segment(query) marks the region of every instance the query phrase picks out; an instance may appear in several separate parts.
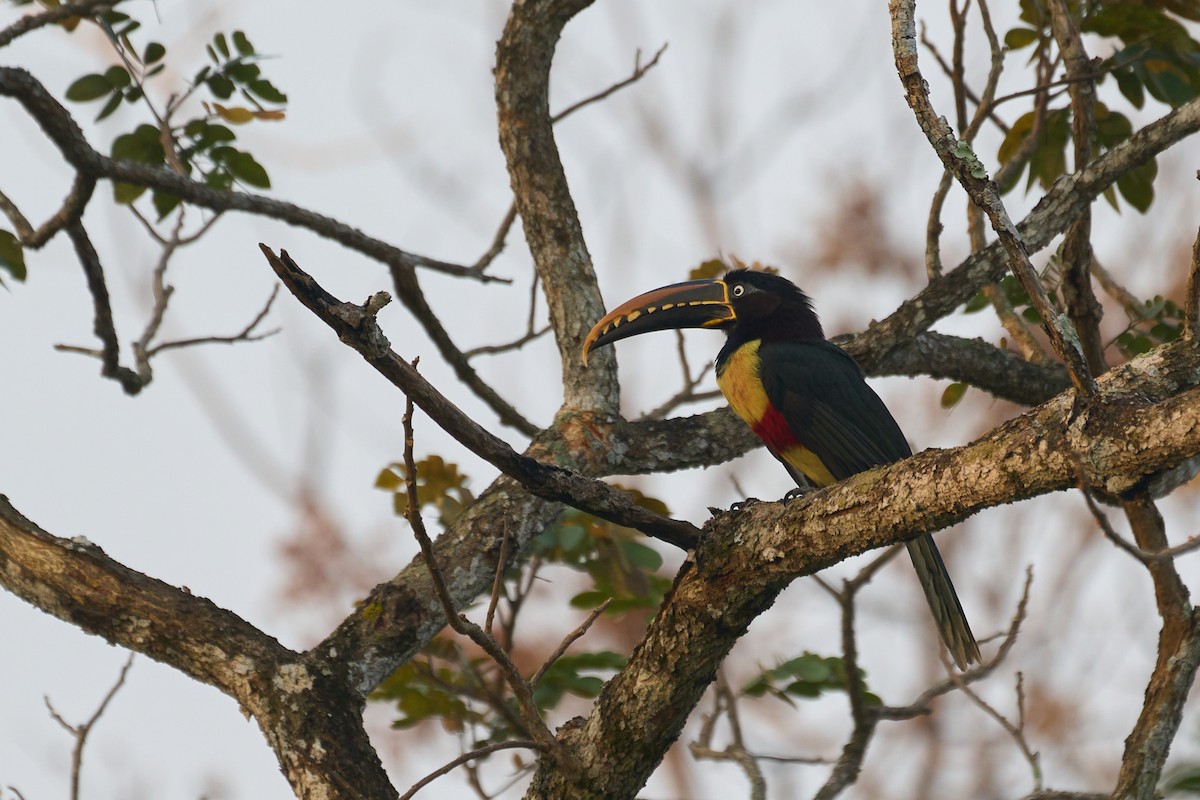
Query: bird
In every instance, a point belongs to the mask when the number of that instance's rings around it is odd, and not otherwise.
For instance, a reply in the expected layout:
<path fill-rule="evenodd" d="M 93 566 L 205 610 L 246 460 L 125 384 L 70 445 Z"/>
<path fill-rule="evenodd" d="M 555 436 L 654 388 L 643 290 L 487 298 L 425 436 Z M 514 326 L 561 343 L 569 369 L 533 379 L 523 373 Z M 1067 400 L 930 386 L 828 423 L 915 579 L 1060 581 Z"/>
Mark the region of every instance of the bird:
<path fill-rule="evenodd" d="M 809 297 L 789 279 L 769 272 L 740 267 L 729 271 L 720 279 L 702 279 L 673 284 L 641 294 L 613 309 L 590 330 L 583 344 L 583 363 L 593 350 L 628 337 L 658 330 L 704 328 L 724 331 L 727 338 L 715 361 L 718 386 L 734 412 L 747 424 L 801 486 L 826 487 L 863 471 L 908 457 L 912 452 L 906 438 L 882 399 L 868 386 L 861 368 L 848 353 L 826 339 Z M 981 660 L 980 652 L 939 550 L 928 533 L 909 540 L 906 546 L 943 642 L 960 671 Z"/>

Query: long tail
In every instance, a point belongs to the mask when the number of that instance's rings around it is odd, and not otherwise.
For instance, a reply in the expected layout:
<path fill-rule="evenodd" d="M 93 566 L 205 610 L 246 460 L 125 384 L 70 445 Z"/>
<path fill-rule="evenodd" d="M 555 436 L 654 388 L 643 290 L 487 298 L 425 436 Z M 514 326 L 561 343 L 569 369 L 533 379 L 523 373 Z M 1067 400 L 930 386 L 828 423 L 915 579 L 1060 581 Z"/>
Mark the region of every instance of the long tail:
<path fill-rule="evenodd" d="M 942 639 L 959 669 L 964 669 L 971 664 L 981 661 L 980 652 L 943 561 L 931 536 L 923 535 L 906 543 L 910 556 Z"/>

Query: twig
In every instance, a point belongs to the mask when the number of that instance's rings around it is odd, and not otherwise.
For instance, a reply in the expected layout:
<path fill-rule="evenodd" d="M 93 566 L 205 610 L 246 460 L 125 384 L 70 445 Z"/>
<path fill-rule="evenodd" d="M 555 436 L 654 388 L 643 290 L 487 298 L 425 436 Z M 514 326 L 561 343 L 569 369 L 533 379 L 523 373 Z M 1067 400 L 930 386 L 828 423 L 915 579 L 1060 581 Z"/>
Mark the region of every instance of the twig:
<path fill-rule="evenodd" d="M 48 696 L 44 698 L 45 705 L 54 720 L 75 738 L 75 745 L 72 752 L 71 785 L 70 794 L 71 800 L 79 800 L 80 795 L 79 791 L 83 752 L 88 737 L 93 727 L 104 712 L 110 702 L 123 685 L 135 656 L 131 652 L 116 680 L 104 697 L 95 712 L 87 721 L 76 726 L 68 723 L 53 707 Z"/>
<path fill-rule="evenodd" d="M 1025 581 L 1021 597 L 1001 644 L 992 658 L 962 673 L 955 675 L 956 681 L 949 678 L 925 690 L 909 705 L 900 707 L 888 706 L 878 708 L 874 711 L 881 719 L 892 720 L 903 720 L 930 713 L 929 705 L 931 701 L 956 689 L 961 684 L 970 684 L 983 679 L 990 675 L 1005 659 L 1015 644 L 1026 615 L 1033 575 L 1032 567 L 1027 567 Z"/>
<path fill-rule="evenodd" d="M 565 768 L 570 768 L 567 752 L 553 735 L 540 715 L 529 683 L 524 680 L 506 652 L 477 625 L 458 612 L 434 557 L 433 546 L 424 526 L 420 511 L 417 481 L 417 469 L 413 453 L 414 439 L 412 418 L 415 405 L 410 395 L 406 400 L 405 412 L 403 416 L 405 479 L 407 498 L 406 517 L 417 539 L 438 598 L 443 608 L 447 622 L 454 631 L 469 638 L 489 655 L 500 669 L 517 700 L 525 728 L 541 748 L 552 755 Z M 416 369 L 416 359 L 411 366 Z"/>
<path fill-rule="evenodd" d="M 551 117 L 551 122 L 556 123 L 582 108 L 602 100 L 639 80 L 651 69 L 656 66 L 669 44 L 664 43 L 656 52 L 650 61 L 643 65 L 641 63 L 641 53 L 640 49 L 635 52 L 635 63 L 633 72 L 626 78 L 595 94 L 574 103 Z"/>
<path fill-rule="evenodd" d="M 273 329 L 259 333 L 254 332 L 269 313 L 279 291 L 280 286 L 276 285 L 262 308 L 250 322 L 238 333 L 228 336 L 211 336 L 165 342 L 149 349 L 146 354 L 148 358 L 166 350 L 210 343 L 231 343 L 257 341 L 270 337 L 278 333 L 280 329 Z"/>
<path fill-rule="evenodd" d="M 766 780 L 757 762 L 758 756 L 752 754 L 746 749 L 737 708 L 737 699 L 731 690 L 723 671 L 718 670 L 716 677 L 714 707 L 713 714 L 706 718 L 699 738 L 688 746 L 694 758 L 718 761 L 734 761 L 743 771 L 751 785 L 750 800 L 766 800 Z M 712 738 L 715 722 L 723 711 L 728 718 L 731 741 L 723 750 L 715 750 L 712 745 Z"/>
<path fill-rule="evenodd" d="M 510 543 L 509 528 L 507 524 L 503 526 L 503 531 L 500 552 L 498 556 L 492 590 L 485 620 L 484 630 L 488 635 L 492 634 L 493 623 L 498 601 L 504 586 L 504 575 L 507 565 Z"/>
<path fill-rule="evenodd" d="M 536 741 L 524 740 L 513 740 L 495 743 L 471 751 L 460 756 L 416 782 L 407 792 L 400 796 L 399 800 L 410 800 L 423 788 L 434 780 L 448 773 L 459 766 L 501 750 L 510 749 L 529 749 L 545 753 L 545 748 Z"/>
<path fill-rule="evenodd" d="M 1194 341 L 1200 338 L 1200 230 L 1198 230 L 1192 253 L 1192 263 L 1186 290 L 1185 307 L 1185 336 Z"/>
<path fill-rule="evenodd" d="M 1076 457 L 1076 470 L 1078 478 L 1078 486 L 1088 508 L 1104 535 L 1117 547 L 1145 565 L 1160 561 L 1170 560 L 1178 556 L 1200 549 L 1200 535 L 1194 535 L 1178 545 L 1151 550 L 1147 550 L 1128 540 L 1115 530 L 1104 511 L 1096 503 L 1091 483 L 1080 459 Z"/>
<path fill-rule="evenodd" d="M 1043 789 L 1043 777 L 1039 753 L 1031 749 L 1024 735 L 1023 680 L 1021 673 L 1017 673 L 1016 691 L 1018 700 L 1019 725 L 1015 725 L 971 688 L 967 684 L 960 675 L 950 669 L 950 663 L 945 661 L 947 672 L 956 688 L 999 724 L 1014 741 L 1031 768 L 1034 782 L 1034 793 L 1039 792 Z"/>
<path fill-rule="evenodd" d="M 563 639 L 555 650 L 548 658 L 529 681 L 530 685 L 536 687 L 540 682 L 547 670 L 551 668 L 556 661 L 564 655 L 568 648 L 588 631 L 592 625 L 609 606 L 614 598 L 608 598 L 590 612 L 583 622 Z"/>
<path fill-rule="evenodd" d="M 469 359 L 479 355 L 495 355 L 516 350 L 550 332 L 552 328 L 548 325 L 539 330 L 527 332 L 518 338 L 509 342 L 497 345 L 484 345 L 463 351 L 463 356 Z"/>
<path fill-rule="evenodd" d="M 637 81 L 656 65 L 668 46 L 665 42 L 646 65 L 640 65 L 641 51 L 636 51 L 634 70 L 630 76 L 593 95 L 577 101 L 551 118 L 551 123 L 557 123 L 571 114 L 589 105 L 600 101 Z M 486 269 L 504 249 L 507 237 L 517 217 L 516 203 L 512 202 L 496 231 L 489 249 L 469 268 L 472 272 L 482 274 Z M 466 355 L 470 356 L 474 352 L 468 351 Z"/>

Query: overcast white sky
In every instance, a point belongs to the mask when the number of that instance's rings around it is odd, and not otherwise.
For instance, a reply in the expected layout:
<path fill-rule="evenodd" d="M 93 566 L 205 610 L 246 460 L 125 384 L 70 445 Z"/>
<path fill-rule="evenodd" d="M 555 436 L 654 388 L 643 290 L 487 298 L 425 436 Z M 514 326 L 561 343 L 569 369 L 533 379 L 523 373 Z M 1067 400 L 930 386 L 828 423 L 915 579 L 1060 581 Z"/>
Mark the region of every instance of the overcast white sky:
<path fill-rule="evenodd" d="M 608 303 L 685 276 L 690 267 L 721 252 L 776 264 L 814 295 L 830 334 L 859 329 L 920 287 L 920 276 L 907 271 L 816 273 L 811 257 L 840 197 L 859 181 L 875 188 L 900 263 L 919 256 L 937 168 L 902 98 L 891 63 L 885 4 L 641 2 L 600 2 L 569 26 L 556 65 L 552 106 L 558 109 L 627 75 L 640 48 L 644 59 L 668 42 L 662 63 L 636 86 L 562 123 L 557 136 Z M 208 597 L 296 648 L 309 645 L 349 608 L 285 607 L 278 548 L 297 520 L 290 496 L 303 476 L 362 542 L 384 537 L 378 580 L 404 564 L 414 551 L 373 476 L 400 455 L 402 398 L 288 297 L 281 297 L 270 319 L 284 334 L 257 344 L 170 353 L 157 360 L 155 382 L 132 400 L 98 376 L 98 362 L 51 350 L 53 343 L 93 344 L 91 306 L 74 256 L 62 236 L 29 258 L 29 280 L 0 293 L 0 489 L 23 514 L 59 536 L 85 536 L 124 564 Z M 203 44 L 215 31 L 245 30 L 266 60 L 263 72 L 290 96 L 286 122 L 240 128 L 242 140 L 271 173 L 274 195 L 329 214 L 412 251 L 469 264 L 485 250 L 509 203 L 508 180 L 496 140 L 491 68 L 507 5 L 493 0 L 343 4 L 303 2 L 162 2 L 129 5 L 144 23 L 138 41 L 161 40 L 180 69 L 159 80 L 159 99 L 204 62 Z M 140 657 L 89 745 L 84 777 L 85 798 L 283 798 L 292 796 L 258 730 L 221 694 Z M 124 663 L 125 654 L 0 592 L 0 799 L 11 785 L 29 800 L 66 796 L 70 740 L 47 715 L 43 695 L 71 722 L 87 718 Z M 1083 593 L 1089 620 L 1054 618 L 1054 596 L 1034 596 L 1044 624 L 1023 643 L 1025 656 L 1042 658 L 1081 625 L 1106 634 L 1074 639 L 1045 681 L 1048 693 L 1079 680 L 1117 710 L 1079 719 L 1113 726 L 1080 734 L 1072 757 L 1048 754 L 1047 773 L 1071 779 L 1086 761 L 1115 758 L 1141 693 L 1147 664 L 1138 649 L 1157 628 L 1144 575 L 1109 549 L 1073 561 L 1096 585 Z M 389 283 L 382 267 L 280 223 L 231 214 L 171 267 L 176 296 L 164 331 L 167 338 L 236 332 L 255 314 L 274 284 L 256 243 L 285 248 L 338 296 L 361 299 Z M 952 543 L 955 577 L 978 632 L 997 630 L 1020 590 L 1019 564 L 1046 559 L 1086 538 L 1077 497 L 988 512 Z M 1130 288 L 1148 295 L 1173 287 L 1179 229 L 1195 231 L 1197 147 L 1163 161 L 1162 199 L 1147 218 L 1100 212 L 1100 256 L 1117 264 L 1139 263 Z M 515 279 L 511 288 L 484 287 L 427 274 L 426 289 L 460 347 L 519 336 L 531 272 L 519 230 L 492 271 Z M 129 213 L 112 207 L 102 183 L 85 218 L 105 264 L 126 354 L 144 321 L 155 251 Z M 54 209 L 69 184 L 69 172 L 15 103 L 0 103 L 0 186 L 36 221 Z M 929 640 L 920 599 L 901 570 L 888 570 L 902 607 L 882 591 L 866 601 L 866 617 L 887 623 L 865 646 L 868 672 L 896 701 L 926 677 L 895 665 Z M 976 393 L 950 415 L 937 406 L 937 382 L 890 380 L 876 383 L 917 447 L 960 444 L 987 430 L 998 408 Z M 702 522 L 706 507 L 739 499 L 730 476 L 751 496 L 778 497 L 789 488 L 787 476 L 761 452 L 720 470 L 642 482 L 681 516 Z M 811 585 L 790 590 L 740 647 L 762 662 L 803 649 L 835 648 L 836 619 Z M 25 37 L 0 53 L 0 64 L 25 66 L 59 96 L 74 78 L 114 62 L 100 36 L 52 30 Z M 556 354 L 544 341 L 516 359 L 477 362 L 483 374 L 537 422 L 548 422 L 560 398 Z M 620 346 L 628 414 L 651 408 L 675 390 L 676 375 L 654 361 L 671 340 L 649 338 Z M 497 430 L 494 418 L 455 383 L 424 336 L 396 307 L 380 316 L 393 344 L 463 407 Z M 380 736 L 381 751 L 421 756 L 396 772 L 399 787 L 455 754 L 454 745 Z M 99 150 L 144 118 L 131 106 L 96 126 L 94 104 L 69 107 Z M 417 448 L 462 462 L 480 490 L 493 473 L 423 422 Z M 768 776 L 781 797 L 814 789 L 820 772 L 774 766 Z M 705 798 L 745 791 L 736 771 L 706 766 Z M 689 167 L 715 174 L 711 212 L 699 215 L 695 188 L 680 177 Z M 1175 535 L 1194 534 L 1195 494 L 1172 504 Z M 939 327 L 998 339 L 998 328 L 981 315 Z M 954 196 L 945 253 L 949 264 L 965 252 Z M 716 353 L 718 338 L 700 332 L 688 338 L 695 365 Z M 927 5 L 931 32 L 944 31 L 943 7 Z M 453 777 L 426 792 L 455 797 Z M 995 137 L 976 148 L 994 166 Z M 997 559 L 1019 566 L 1011 575 L 994 575 Z M 1036 198 L 1012 197 L 1015 218 Z M 1011 700 L 1011 670 L 996 691 Z M 18 17 L 3 5 L 0 26 Z"/>

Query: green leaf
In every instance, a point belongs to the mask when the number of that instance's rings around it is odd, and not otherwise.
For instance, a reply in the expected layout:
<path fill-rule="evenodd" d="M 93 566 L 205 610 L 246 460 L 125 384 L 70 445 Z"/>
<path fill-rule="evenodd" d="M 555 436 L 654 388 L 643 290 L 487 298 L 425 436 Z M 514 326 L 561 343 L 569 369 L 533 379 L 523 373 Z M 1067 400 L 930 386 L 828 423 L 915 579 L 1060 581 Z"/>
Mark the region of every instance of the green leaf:
<path fill-rule="evenodd" d="M 76 102 L 88 102 L 107 95 L 113 91 L 112 85 L 104 75 L 96 74 L 89 74 L 81 77 L 72 83 L 65 92 L 66 99 Z"/>
<path fill-rule="evenodd" d="M 1141 81 L 1133 69 L 1124 68 L 1112 71 L 1120 92 L 1135 108 L 1140 109 L 1144 106 L 1144 89 Z"/>
<path fill-rule="evenodd" d="M 14 279 L 18 281 L 25 281 L 27 272 L 22 246 L 16 236 L 11 232 L 0 229 L 0 270 L 6 271 Z"/>
<path fill-rule="evenodd" d="M 964 304 L 964 313 L 975 313 L 989 306 L 989 301 L 984 292 L 980 291 Z"/>
<path fill-rule="evenodd" d="M 180 202 L 180 198 L 172 194 L 156 190 L 152 194 L 151 201 L 158 215 L 160 221 L 178 206 Z"/>
<path fill-rule="evenodd" d="M 266 170 L 248 153 L 237 151 L 225 160 L 228 170 L 239 180 L 254 187 L 263 188 L 270 188 L 270 181 Z"/>
<path fill-rule="evenodd" d="M 261 71 L 257 65 L 252 63 L 236 62 L 232 62 L 226 73 L 235 81 L 244 84 L 259 78 Z"/>
<path fill-rule="evenodd" d="M 238 30 L 232 34 L 232 40 L 235 48 L 240 55 L 244 56 L 253 55 L 255 51 L 253 47 L 243 31 Z"/>
<path fill-rule="evenodd" d="M 133 132 L 120 135 L 115 139 L 112 147 L 111 154 L 114 159 L 123 159 L 152 164 L 163 164 L 165 160 L 159 130 L 154 126 L 147 124 L 141 124 Z"/>
<path fill-rule="evenodd" d="M 276 88 L 270 81 L 261 78 L 249 82 L 247 85 L 248 90 L 261 99 L 267 102 L 278 104 L 285 104 L 287 101 L 287 95 Z"/>
<path fill-rule="evenodd" d="M 1030 45 L 1038 41 L 1040 37 L 1039 31 L 1031 29 L 1018 27 L 1010 30 L 1005 34 L 1004 41 L 1006 47 L 1011 50 L 1018 50 Z"/>
<path fill-rule="evenodd" d="M 211 92 L 218 98 L 224 100 L 229 99 L 235 91 L 235 86 L 233 82 L 224 76 L 219 74 L 214 74 L 205 81 Z"/>
<path fill-rule="evenodd" d="M 224 58 L 228 59 L 231 54 L 226 37 L 223 33 L 217 33 L 214 37 L 213 42 L 217 49 Z"/>
<path fill-rule="evenodd" d="M 98 121 L 105 119 L 117 110 L 120 106 L 123 98 L 120 92 L 114 92 L 98 113 L 96 119 Z"/>
<path fill-rule="evenodd" d="M 166 48 L 161 44 L 153 41 L 148 43 L 143 53 L 142 59 L 144 64 L 148 65 L 156 63 L 164 57 L 166 53 Z"/>
<path fill-rule="evenodd" d="M 1154 196 L 1153 182 L 1157 174 L 1156 160 L 1152 159 L 1121 176 L 1117 182 L 1117 189 L 1127 202 L 1140 212 L 1145 213 L 1153 202 Z"/>
<path fill-rule="evenodd" d="M 587 531 L 582 525 L 562 525 L 557 527 L 558 533 L 558 543 L 561 548 L 568 551 L 578 548 L 585 540 L 587 536 Z"/>
<path fill-rule="evenodd" d="M 121 66 L 114 65 L 104 72 L 104 78 L 115 88 L 125 88 L 131 84 L 131 78 L 127 70 Z"/>
<path fill-rule="evenodd" d="M 619 546 L 626 558 L 636 567 L 652 572 L 656 571 L 662 566 L 663 560 L 661 555 L 654 549 L 634 540 L 619 541 Z"/>
<path fill-rule="evenodd" d="M 955 382 L 948 385 L 941 396 L 940 404 L 943 409 L 950 409 L 957 405 L 962 399 L 965 394 L 967 388 L 967 384 L 959 382 Z"/>
<path fill-rule="evenodd" d="M 146 187 L 118 181 L 113 182 L 114 199 L 117 204 L 129 204 L 133 202 L 146 191 Z"/>

